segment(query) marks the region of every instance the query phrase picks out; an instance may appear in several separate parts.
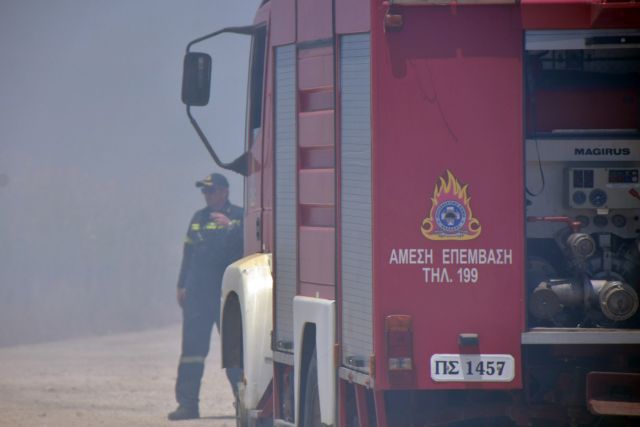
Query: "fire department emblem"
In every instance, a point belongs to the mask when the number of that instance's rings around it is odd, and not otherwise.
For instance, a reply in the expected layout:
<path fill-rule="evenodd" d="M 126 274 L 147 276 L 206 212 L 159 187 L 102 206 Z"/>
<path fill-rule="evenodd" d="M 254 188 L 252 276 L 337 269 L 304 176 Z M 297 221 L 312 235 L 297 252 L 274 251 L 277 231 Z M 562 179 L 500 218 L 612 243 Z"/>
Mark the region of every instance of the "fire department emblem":
<path fill-rule="evenodd" d="M 480 222 L 473 216 L 470 205 L 470 198 L 467 193 L 468 185 L 462 186 L 452 173 L 447 169 L 445 178 L 441 176 L 435 187 L 432 199 L 432 206 L 428 216 L 423 221 L 421 227 L 422 234 L 429 240 L 471 240 L 479 236 L 481 232 Z"/>

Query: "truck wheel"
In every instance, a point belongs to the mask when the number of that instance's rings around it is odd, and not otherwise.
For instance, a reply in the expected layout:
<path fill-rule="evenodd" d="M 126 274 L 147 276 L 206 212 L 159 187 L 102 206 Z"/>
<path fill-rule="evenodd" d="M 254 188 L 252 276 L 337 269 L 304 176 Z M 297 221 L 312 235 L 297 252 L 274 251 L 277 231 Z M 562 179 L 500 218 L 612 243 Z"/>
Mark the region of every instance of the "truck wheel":
<path fill-rule="evenodd" d="M 347 421 L 347 427 L 359 427 L 360 424 L 359 421 L 355 399 L 355 387 L 351 386 L 349 391 L 347 393 L 346 400 L 344 404 L 346 413 Z"/>
<path fill-rule="evenodd" d="M 235 400 L 234 404 L 236 412 L 236 427 L 248 427 L 249 423 L 248 412 L 244 403 L 244 385 L 241 381 L 238 385 L 238 390 L 235 396 Z"/>
<path fill-rule="evenodd" d="M 303 412 L 303 427 L 321 427 L 320 414 L 320 407 L 318 386 L 317 365 L 317 356 L 315 348 L 313 354 L 309 362 L 306 374 L 305 387 L 304 407 Z"/>

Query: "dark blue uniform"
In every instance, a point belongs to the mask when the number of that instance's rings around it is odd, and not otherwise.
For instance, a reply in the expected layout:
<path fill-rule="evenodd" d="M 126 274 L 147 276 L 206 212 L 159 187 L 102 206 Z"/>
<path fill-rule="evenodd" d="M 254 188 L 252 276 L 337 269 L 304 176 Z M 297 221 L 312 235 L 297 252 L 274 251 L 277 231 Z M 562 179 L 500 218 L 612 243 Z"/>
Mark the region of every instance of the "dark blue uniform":
<path fill-rule="evenodd" d="M 223 208 L 217 211 L 227 216 L 232 221 L 229 227 L 218 225 L 210 219 L 210 214 L 215 211 L 207 207 L 196 212 L 190 223 L 185 242 L 178 287 L 186 289 L 186 297 L 183 307 L 182 349 L 176 385 L 176 399 L 181 406 L 190 407 L 198 407 L 200 386 L 204 368 L 204 361 L 209 351 L 212 328 L 214 323 L 219 328 L 221 289 L 223 273 L 227 266 L 241 257 L 243 253 L 242 209 L 227 202 Z M 227 369 L 227 375 L 235 392 L 236 383 L 240 381 L 238 369 Z"/>

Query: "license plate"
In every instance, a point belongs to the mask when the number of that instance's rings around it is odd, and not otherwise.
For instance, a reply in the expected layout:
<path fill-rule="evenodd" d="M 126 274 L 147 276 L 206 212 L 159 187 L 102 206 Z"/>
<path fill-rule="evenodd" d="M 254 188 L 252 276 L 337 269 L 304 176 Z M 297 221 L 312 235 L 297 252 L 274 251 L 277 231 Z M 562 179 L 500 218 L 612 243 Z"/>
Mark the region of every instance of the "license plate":
<path fill-rule="evenodd" d="M 511 355 L 499 354 L 433 354 L 430 360 L 431 379 L 437 382 L 509 382 L 513 380 L 515 375 L 515 364 L 514 359 Z"/>

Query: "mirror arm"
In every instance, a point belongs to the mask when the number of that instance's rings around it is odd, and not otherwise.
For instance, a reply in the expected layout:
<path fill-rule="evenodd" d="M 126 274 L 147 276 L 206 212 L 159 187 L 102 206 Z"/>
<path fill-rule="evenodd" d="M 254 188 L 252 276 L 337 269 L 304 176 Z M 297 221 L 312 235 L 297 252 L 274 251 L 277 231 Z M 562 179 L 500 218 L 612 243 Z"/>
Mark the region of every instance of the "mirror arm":
<path fill-rule="evenodd" d="M 192 46 L 203 41 L 214 37 L 220 34 L 225 33 L 232 33 L 248 35 L 253 35 L 258 26 L 254 25 L 249 26 L 227 27 L 222 29 L 204 36 L 200 37 L 189 42 L 186 48 L 186 52 L 189 53 Z"/>
<path fill-rule="evenodd" d="M 189 104 L 187 106 L 187 114 L 190 121 L 204 145 L 214 161 L 219 167 L 236 172 L 244 176 L 248 176 L 248 152 L 245 152 L 232 162 L 228 163 L 223 163 L 216 154 L 204 133 L 191 113 Z M 214 37 L 223 33 L 232 33 L 248 35 L 253 35 L 259 26 L 251 25 L 252 26 L 227 27 L 207 35 L 200 37 L 189 42 L 186 48 L 186 52 L 189 53 L 192 46 L 203 41 Z"/>
<path fill-rule="evenodd" d="M 216 154 L 206 136 L 191 113 L 190 106 L 187 105 L 187 114 L 190 121 L 205 147 L 217 165 L 221 168 L 233 171 L 242 175 L 243 176 L 248 176 L 248 152 L 245 152 L 235 160 L 229 163 L 223 163 Z"/>

